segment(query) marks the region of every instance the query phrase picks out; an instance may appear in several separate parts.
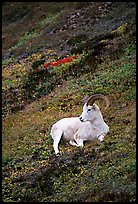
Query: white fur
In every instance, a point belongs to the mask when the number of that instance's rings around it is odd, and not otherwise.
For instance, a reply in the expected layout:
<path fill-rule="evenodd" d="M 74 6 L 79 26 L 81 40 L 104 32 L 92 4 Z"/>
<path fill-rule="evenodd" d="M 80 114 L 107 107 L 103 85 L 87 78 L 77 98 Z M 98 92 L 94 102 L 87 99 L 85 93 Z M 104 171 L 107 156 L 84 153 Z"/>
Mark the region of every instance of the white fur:
<path fill-rule="evenodd" d="M 109 132 L 109 128 L 105 122 L 104 121 L 101 113 L 99 107 L 95 104 L 91 105 L 93 106 L 86 105 L 86 102 L 83 107 L 83 111 L 79 118 L 78 117 L 64 118 L 55 123 L 52 127 L 51 131 L 51 135 L 54 141 L 53 145 L 55 153 L 56 154 L 58 154 L 59 153 L 58 146 L 60 140 L 62 136 L 72 145 L 79 146 L 83 146 L 83 141 L 88 140 L 92 140 L 96 138 L 97 138 L 101 141 L 103 140 L 105 135 Z"/>

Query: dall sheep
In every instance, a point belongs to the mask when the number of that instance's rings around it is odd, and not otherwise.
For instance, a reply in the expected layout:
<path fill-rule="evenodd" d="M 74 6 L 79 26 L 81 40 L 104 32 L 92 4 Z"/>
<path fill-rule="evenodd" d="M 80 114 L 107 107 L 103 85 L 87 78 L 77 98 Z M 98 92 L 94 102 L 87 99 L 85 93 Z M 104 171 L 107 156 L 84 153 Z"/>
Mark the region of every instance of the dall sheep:
<path fill-rule="evenodd" d="M 104 99 L 106 103 L 106 109 L 109 105 L 109 101 L 107 97 L 101 94 L 95 94 L 88 98 L 83 107 L 83 110 L 82 114 L 78 117 L 63 118 L 54 124 L 51 129 L 51 135 L 54 141 L 53 143 L 54 151 L 57 156 L 59 152 L 58 147 L 61 137 L 65 138 L 72 145 L 74 145 L 78 147 L 81 146 L 83 147 L 83 141 L 90 140 L 97 138 L 101 141 L 103 140 L 105 135 L 109 132 L 109 128 L 107 124 L 105 123 L 99 107 L 94 102 L 99 99 Z"/>

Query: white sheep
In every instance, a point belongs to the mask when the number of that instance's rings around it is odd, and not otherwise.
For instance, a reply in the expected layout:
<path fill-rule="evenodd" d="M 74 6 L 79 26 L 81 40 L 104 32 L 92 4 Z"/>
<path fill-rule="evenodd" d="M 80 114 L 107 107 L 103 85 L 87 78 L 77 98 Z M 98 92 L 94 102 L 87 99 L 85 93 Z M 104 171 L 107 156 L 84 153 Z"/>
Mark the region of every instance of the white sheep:
<path fill-rule="evenodd" d="M 55 123 L 52 127 L 51 131 L 51 135 L 54 141 L 53 145 L 56 156 L 59 152 L 58 147 L 58 145 L 62 136 L 72 145 L 74 145 L 78 147 L 81 146 L 83 147 L 83 141 L 90 140 L 97 138 L 101 141 L 103 140 L 105 135 L 109 132 L 109 128 L 107 124 L 104 122 L 103 117 L 98 106 L 94 102 L 99 99 L 104 99 L 106 103 L 106 109 L 109 105 L 109 101 L 107 97 L 101 94 L 95 94 L 88 98 L 83 107 L 83 111 L 80 117 L 76 117 L 64 118 Z"/>

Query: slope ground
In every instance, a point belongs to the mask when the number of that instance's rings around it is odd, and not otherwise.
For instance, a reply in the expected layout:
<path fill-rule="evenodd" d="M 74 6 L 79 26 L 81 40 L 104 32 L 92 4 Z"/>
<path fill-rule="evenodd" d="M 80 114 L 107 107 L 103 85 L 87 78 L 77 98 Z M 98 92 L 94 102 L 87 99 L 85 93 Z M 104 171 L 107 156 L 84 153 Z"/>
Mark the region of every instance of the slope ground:
<path fill-rule="evenodd" d="M 3 201 L 8 202 L 30 201 L 47 202 L 96 202 L 111 201 L 130 202 L 135 201 L 136 197 L 136 131 L 135 133 L 136 123 L 135 85 L 136 79 L 135 70 L 136 58 L 135 35 L 135 4 L 130 2 L 124 3 L 86 3 L 74 2 L 72 5 L 68 3 L 57 3 L 53 6 L 49 3 L 41 5 L 38 1 L 35 5 L 18 2 L 20 3 L 4 3 L 3 10 L 3 104 L 2 171 L 2 191 Z M 53 149 L 53 141 L 49 134 L 52 124 L 61 118 L 80 115 L 82 111 L 82 100 L 85 95 L 90 95 L 96 93 L 101 93 L 107 95 L 110 101 L 110 105 L 107 111 L 104 108 L 104 103 L 98 102 L 105 120 L 110 127 L 110 131 L 103 142 L 94 141 L 85 143 L 83 148 L 79 148 L 69 145 L 66 141 L 61 141 L 59 148 L 61 153 L 61 157 L 55 157 Z M 50 67 L 46 70 L 42 64 L 49 62 L 53 62 L 66 56 L 71 57 L 72 55 L 77 57 L 71 62 Z M 18 27 L 17 34 L 14 30 Z M 14 39 L 10 38 L 14 35 Z"/>

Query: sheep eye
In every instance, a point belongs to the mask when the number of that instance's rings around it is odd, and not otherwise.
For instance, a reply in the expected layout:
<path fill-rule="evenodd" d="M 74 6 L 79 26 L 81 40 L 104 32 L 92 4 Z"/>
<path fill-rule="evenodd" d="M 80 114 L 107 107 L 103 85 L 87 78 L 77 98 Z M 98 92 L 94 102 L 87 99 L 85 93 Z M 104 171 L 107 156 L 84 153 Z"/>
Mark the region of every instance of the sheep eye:
<path fill-rule="evenodd" d="M 88 112 L 92 110 L 90 109 L 87 110 Z"/>

